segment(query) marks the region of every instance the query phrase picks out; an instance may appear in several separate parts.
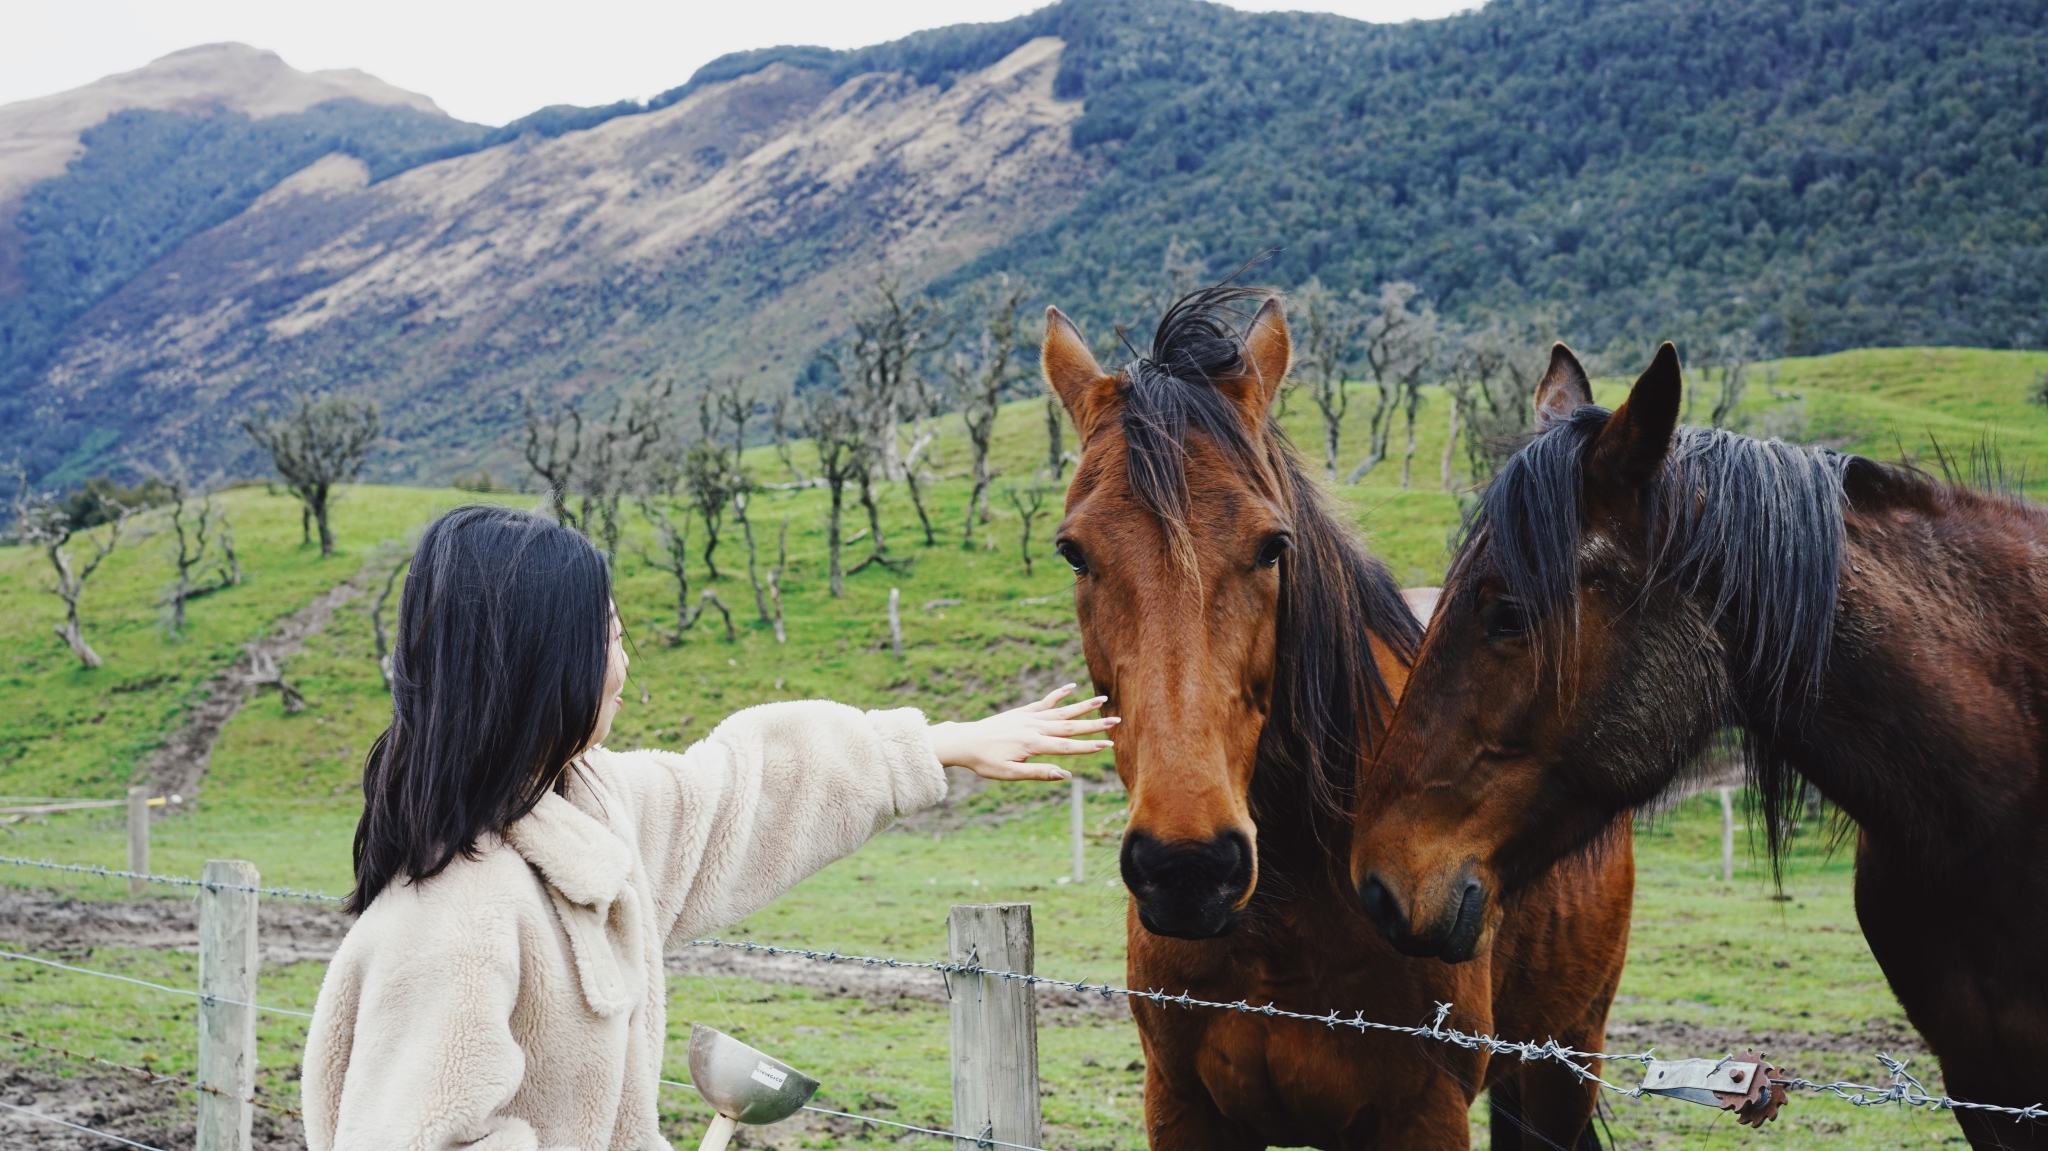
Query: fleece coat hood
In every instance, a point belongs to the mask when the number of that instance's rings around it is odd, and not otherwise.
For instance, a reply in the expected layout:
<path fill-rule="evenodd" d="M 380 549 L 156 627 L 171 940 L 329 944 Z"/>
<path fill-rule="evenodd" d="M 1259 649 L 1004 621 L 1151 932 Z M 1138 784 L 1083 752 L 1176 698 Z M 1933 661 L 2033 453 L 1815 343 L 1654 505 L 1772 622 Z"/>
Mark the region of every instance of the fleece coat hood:
<path fill-rule="evenodd" d="M 657 1094 L 667 1030 L 663 953 L 669 948 L 742 919 L 823 866 L 853 851 L 892 819 L 942 799 L 947 785 L 918 710 L 863 712 L 833 702 L 768 704 L 735 714 L 689 751 L 588 752 L 562 795 L 550 793 L 525 817 L 428 882 L 393 884 L 381 892 L 346 936 L 325 977 L 308 1038 L 302 1086 L 309 1151 L 670 1151 L 657 1125 Z"/>

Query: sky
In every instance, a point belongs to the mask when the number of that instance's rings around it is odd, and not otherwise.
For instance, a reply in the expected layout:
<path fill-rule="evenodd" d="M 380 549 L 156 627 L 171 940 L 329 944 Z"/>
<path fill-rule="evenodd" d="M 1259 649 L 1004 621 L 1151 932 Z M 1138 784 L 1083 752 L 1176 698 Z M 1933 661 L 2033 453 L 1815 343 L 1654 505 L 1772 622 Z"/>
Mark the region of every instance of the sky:
<path fill-rule="evenodd" d="M 0 104 L 73 88 L 192 45 L 233 40 L 273 50 L 299 69 L 358 68 L 398 86 L 426 94 L 457 118 L 497 125 L 549 104 L 590 105 L 645 98 L 681 83 L 700 65 L 726 52 L 793 43 L 849 48 L 887 41 L 926 27 L 1007 19 L 1041 6 L 1044 0 L 627 0 L 466 0 L 332 0 L 317 4 L 296 0 L 0 0 Z M 1315 10 L 1381 22 L 1436 18 L 1477 5 L 1478 0 L 1241 0 L 1232 6 L 1252 10 Z"/>

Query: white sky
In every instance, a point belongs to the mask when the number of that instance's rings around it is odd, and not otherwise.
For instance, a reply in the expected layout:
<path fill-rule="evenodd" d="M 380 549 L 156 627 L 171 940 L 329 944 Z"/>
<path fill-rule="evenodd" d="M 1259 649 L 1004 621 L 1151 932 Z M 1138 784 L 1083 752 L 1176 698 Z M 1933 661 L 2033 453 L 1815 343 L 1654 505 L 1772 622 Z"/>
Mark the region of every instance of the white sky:
<path fill-rule="evenodd" d="M 1004 20 L 1041 6 L 1043 0 L 594 0 L 328 0 L 317 5 L 300 0 L 0 0 L 0 104 L 65 90 L 196 44 L 233 40 L 273 50 L 300 70 L 357 67 L 398 86 L 427 94 L 458 118 L 497 125 L 551 103 L 588 105 L 649 96 L 683 82 L 698 66 L 726 52 L 791 43 L 847 48 L 887 41 L 917 30 L 949 24 Z M 1439 17 L 1477 5 L 1478 0 L 1237 0 L 1234 6 L 1255 10 L 1308 9 L 1380 22 Z"/>

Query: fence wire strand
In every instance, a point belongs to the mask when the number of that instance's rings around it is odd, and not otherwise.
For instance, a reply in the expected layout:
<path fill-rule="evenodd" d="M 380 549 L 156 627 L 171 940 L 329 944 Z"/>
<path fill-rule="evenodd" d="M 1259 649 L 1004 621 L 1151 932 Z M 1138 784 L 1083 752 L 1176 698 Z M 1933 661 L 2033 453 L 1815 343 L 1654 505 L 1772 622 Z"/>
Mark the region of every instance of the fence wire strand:
<path fill-rule="evenodd" d="M 994 1139 L 989 1131 L 976 1135 L 967 1135 L 945 1130 L 924 1127 L 876 1117 L 862 1115 L 809 1105 L 804 1105 L 802 1110 L 854 1120 L 860 1122 L 888 1126 L 942 1138 L 973 1142 L 979 1147 L 1001 1147 L 1021 1151 L 1044 1151 L 1037 1147 Z M 695 1090 L 693 1085 L 685 1082 L 662 1079 L 661 1084 Z"/>
<path fill-rule="evenodd" d="M 304 892 L 282 887 L 260 887 L 215 883 L 187 877 L 158 875 L 106 868 L 96 865 L 65 864 L 47 860 L 36 860 L 20 857 L 0 856 L 0 864 L 83 874 L 107 878 L 136 879 L 155 884 L 221 891 L 245 892 L 307 901 L 341 903 L 343 898 L 315 892 Z"/>
<path fill-rule="evenodd" d="M 76 1060 L 93 1063 L 142 1076 L 152 1082 L 171 1082 L 222 1098 L 245 1103 L 276 1113 L 303 1119 L 301 1111 L 252 1097 L 243 1098 L 210 1085 L 173 1074 L 139 1066 L 125 1064 L 35 1040 L 17 1032 L 8 1034 L 7 1038 L 12 1042 L 50 1052 Z"/>
<path fill-rule="evenodd" d="M 61 1126 L 143 1151 L 160 1151 L 164 1150 L 117 1135 L 71 1122 L 11 1103 L 0 1101 L 0 1108 L 48 1123 Z"/>
<path fill-rule="evenodd" d="M 1211 1001 L 1157 991 L 1139 991 L 1104 983 L 1092 984 L 989 968 L 970 963 L 912 961 L 710 938 L 689 941 L 691 945 L 797 957 L 818 961 L 1006 979 L 1113 998 L 1141 999 L 1163 1006 L 1218 1009 L 1356 1030 L 1400 1034 L 1527 1061 L 1550 1061 L 1564 1064 L 1581 1082 L 1590 1082 L 1621 1096 L 1639 1099 L 1646 1094 L 1642 1087 L 1620 1087 L 1591 1070 L 1594 1061 L 1633 1063 L 1646 1067 L 1657 1058 L 1652 1052 L 1616 1053 L 1582 1051 L 1554 1042 L 1512 1041 L 1444 1026 L 1453 1005 L 1438 1002 L 1434 1019 L 1426 1026 L 1404 1026 L 1365 1019 L 1361 1011 L 1347 1016 L 1334 1011 L 1319 1015 L 1292 1011 L 1270 1004 Z M 1906 1069 L 1905 1062 L 1883 1053 L 1874 1056 L 1892 1075 L 1891 1085 L 1880 1086 L 1843 1081 L 1820 1083 L 1794 1077 L 1771 1080 L 1787 1088 L 1835 1097 L 1858 1107 L 1893 1105 L 1942 1111 L 1971 1110 L 2010 1115 L 2016 1122 L 2048 1119 L 2048 1108 L 2039 1104 L 2017 1107 L 1957 1100 L 1945 1094 L 1933 1097 Z"/>
<path fill-rule="evenodd" d="M 216 996 L 194 989 L 175 988 L 127 976 L 93 970 L 24 954 L 0 950 L 0 958 L 32 963 L 67 971 L 131 984 L 162 992 L 197 998 L 207 1005 L 220 1004 L 247 1008 L 268 1014 L 298 1017 L 311 1020 L 314 1016 L 310 1013 L 289 1009 L 276 1008 Z"/>

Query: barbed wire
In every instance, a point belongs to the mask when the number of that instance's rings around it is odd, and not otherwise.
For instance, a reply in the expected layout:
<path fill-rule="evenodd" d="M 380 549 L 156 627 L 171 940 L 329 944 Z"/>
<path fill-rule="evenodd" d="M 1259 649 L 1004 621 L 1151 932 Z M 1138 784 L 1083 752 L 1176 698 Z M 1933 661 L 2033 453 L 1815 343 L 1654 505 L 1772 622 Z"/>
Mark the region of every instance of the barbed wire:
<path fill-rule="evenodd" d="M 20 857 L 0 856 L 0 864 L 37 868 L 90 875 L 107 878 L 136 879 L 155 884 L 225 891 L 246 892 L 307 901 L 341 903 L 343 898 L 315 892 L 304 892 L 282 887 L 261 887 L 218 883 L 186 877 L 166 876 L 112 869 L 94 865 L 63 864 L 47 860 L 33 860 Z"/>
<path fill-rule="evenodd" d="M 935 971 L 943 976 L 955 974 L 992 977 L 1101 995 L 1105 1000 L 1119 996 L 1168 1006 L 1225 1010 L 1357 1030 L 1400 1034 L 1527 1061 L 1549 1061 L 1563 1064 L 1579 1079 L 1625 1097 L 1640 1098 L 1646 1093 L 1642 1087 L 1624 1087 L 1605 1080 L 1587 1065 L 1597 1061 L 1637 1064 L 1646 1067 L 1658 1058 L 1652 1052 L 1620 1053 L 1581 1051 L 1553 1041 L 1508 1041 L 1489 1034 L 1468 1032 L 1444 1025 L 1454 1007 L 1439 1001 L 1434 1019 L 1426 1026 L 1405 1026 L 1364 1019 L 1362 1011 L 1347 1016 L 1334 1011 L 1319 1015 L 1293 1011 L 1271 1004 L 1255 1005 L 1243 999 L 1233 1002 L 1203 1000 L 1194 997 L 1067 980 L 946 961 L 915 961 L 714 939 L 690 940 L 691 945 L 800 957 L 823 962 Z M 2048 1108 L 2039 1104 L 2017 1107 L 1958 1100 L 1945 1094 L 1933 1097 L 1905 1069 L 1906 1063 L 1881 1052 L 1874 1057 L 1892 1074 L 1892 1084 L 1881 1086 L 1844 1081 L 1821 1083 L 1794 1077 L 1771 1080 L 1789 1089 L 1833 1096 L 1858 1107 L 1893 1105 L 1948 1111 L 1973 1110 L 2012 1115 L 2016 1121 L 2048 1120 Z"/>
<path fill-rule="evenodd" d="M 855 1120 L 861 1122 L 888 1126 L 947 1139 L 975 1142 L 978 1147 L 1002 1147 L 1022 1151 L 1044 1151 L 1034 1146 L 1003 1141 L 993 1138 L 991 1124 L 979 1135 L 966 1135 L 950 1131 L 919 1126 L 896 1121 L 809 1105 L 803 1105 L 802 1110 Z M 685 1082 L 661 1079 L 659 1083 L 674 1087 L 695 1089 L 693 1085 Z"/>
<path fill-rule="evenodd" d="M 194 989 L 176 988 L 132 977 L 89 969 L 42 958 L 0 949 L 0 959 L 23 961 L 67 971 L 131 984 L 162 992 L 198 998 L 206 1005 L 220 1004 L 247 1008 L 265 1013 L 310 1019 L 314 1017 L 311 1013 L 288 1009 L 277 1008 L 220 997 Z"/>
<path fill-rule="evenodd" d="M 48 1123 L 55 1124 L 143 1151 L 164 1151 L 164 1150 L 117 1135 L 74 1123 L 5 1101 L 0 1101 L 0 1108 Z"/>
<path fill-rule="evenodd" d="M 18 1032 L 8 1033 L 7 1038 L 15 1043 L 48 1051 L 74 1059 L 93 1063 L 133 1073 L 148 1078 L 151 1082 L 168 1081 L 233 1101 L 243 1102 L 272 1112 L 303 1119 L 301 1111 L 251 1097 L 243 1098 L 215 1087 L 173 1074 L 144 1067 L 125 1064 L 32 1039 Z"/>

